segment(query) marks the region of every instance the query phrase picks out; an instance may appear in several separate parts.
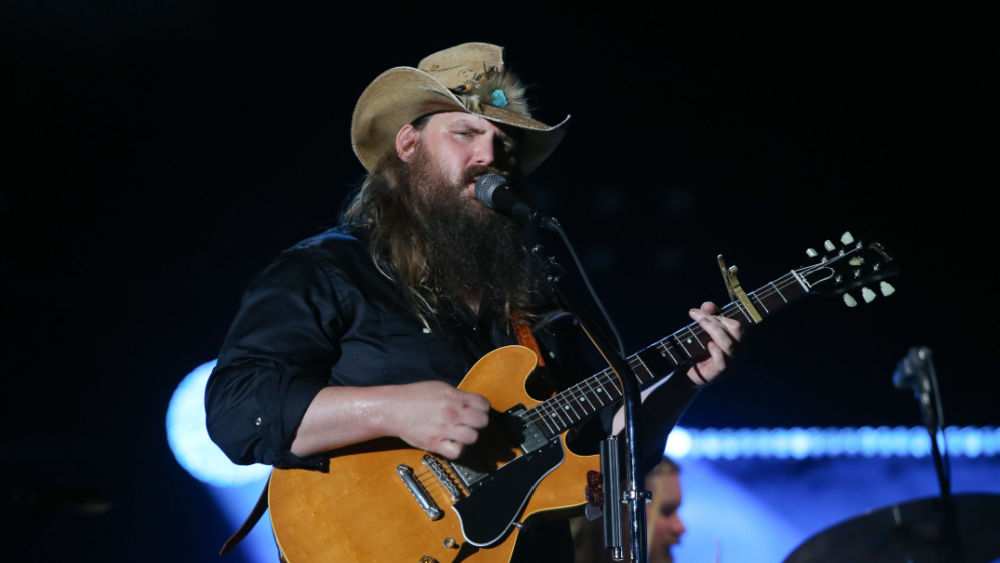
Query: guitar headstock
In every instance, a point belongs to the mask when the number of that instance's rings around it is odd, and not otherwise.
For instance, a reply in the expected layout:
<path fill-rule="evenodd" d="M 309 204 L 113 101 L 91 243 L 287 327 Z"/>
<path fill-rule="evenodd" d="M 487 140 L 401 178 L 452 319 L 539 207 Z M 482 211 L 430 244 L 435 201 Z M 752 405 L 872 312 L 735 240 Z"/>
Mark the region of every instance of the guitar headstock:
<path fill-rule="evenodd" d="M 868 304 L 879 295 L 870 286 L 876 287 L 883 296 L 887 297 L 895 291 L 893 286 L 882 280 L 899 272 L 893 260 L 879 243 L 865 243 L 855 240 L 849 232 L 845 232 L 841 237 L 839 246 L 828 240 L 824 242 L 825 255 L 811 248 L 807 250 L 807 255 L 814 261 L 794 271 L 808 287 L 810 291 L 830 296 L 842 295 L 845 303 L 848 307 L 856 307 L 859 301 L 850 291 L 860 288 L 859 299 Z"/>

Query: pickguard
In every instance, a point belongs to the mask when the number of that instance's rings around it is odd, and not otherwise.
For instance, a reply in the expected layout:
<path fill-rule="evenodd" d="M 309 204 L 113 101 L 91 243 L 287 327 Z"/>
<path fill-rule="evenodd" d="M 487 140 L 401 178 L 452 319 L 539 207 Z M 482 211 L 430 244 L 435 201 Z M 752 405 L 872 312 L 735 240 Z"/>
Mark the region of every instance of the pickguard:
<path fill-rule="evenodd" d="M 559 437 L 554 437 L 545 446 L 516 458 L 477 483 L 469 496 L 456 502 L 452 507 L 460 519 L 464 537 L 469 543 L 481 547 L 493 544 L 505 535 L 520 514 L 540 481 L 563 462 L 565 455 Z"/>

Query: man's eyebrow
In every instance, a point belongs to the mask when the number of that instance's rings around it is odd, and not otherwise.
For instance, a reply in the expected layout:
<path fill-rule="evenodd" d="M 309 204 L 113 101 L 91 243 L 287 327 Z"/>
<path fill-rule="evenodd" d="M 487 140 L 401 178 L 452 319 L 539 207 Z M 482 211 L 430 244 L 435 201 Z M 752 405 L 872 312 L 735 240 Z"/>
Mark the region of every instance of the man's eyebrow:
<path fill-rule="evenodd" d="M 464 127 L 478 131 L 483 131 L 484 128 L 474 121 L 464 118 L 460 118 L 452 122 L 452 126 Z"/>
<path fill-rule="evenodd" d="M 463 118 L 459 118 L 451 124 L 452 126 L 463 127 L 479 132 L 485 132 L 486 128 L 481 125 L 477 122 Z M 497 136 L 503 141 L 512 143 L 516 145 L 519 141 L 518 137 L 509 133 L 500 127 L 496 127 L 499 132 Z"/>

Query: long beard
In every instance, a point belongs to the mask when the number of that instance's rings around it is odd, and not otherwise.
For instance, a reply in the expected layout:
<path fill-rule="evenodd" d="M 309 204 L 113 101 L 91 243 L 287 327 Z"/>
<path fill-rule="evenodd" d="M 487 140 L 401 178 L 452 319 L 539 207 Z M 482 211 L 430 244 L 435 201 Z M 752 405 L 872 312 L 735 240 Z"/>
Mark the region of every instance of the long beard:
<path fill-rule="evenodd" d="M 463 191 L 473 176 L 497 171 L 484 167 L 468 169 L 458 185 L 447 180 L 421 150 L 411 165 L 409 178 L 416 206 L 421 235 L 428 250 L 428 281 L 440 298 L 440 314 L 454 314 L 459 307 L 471 312 L 477 309 L 480 318 L 503 322 L 514 308 L 528 307 L 537 297 L 539 270 L 535 260 L 526 252 L 518 226 L 512 219 L 489 210 L 467 197 Z"/>

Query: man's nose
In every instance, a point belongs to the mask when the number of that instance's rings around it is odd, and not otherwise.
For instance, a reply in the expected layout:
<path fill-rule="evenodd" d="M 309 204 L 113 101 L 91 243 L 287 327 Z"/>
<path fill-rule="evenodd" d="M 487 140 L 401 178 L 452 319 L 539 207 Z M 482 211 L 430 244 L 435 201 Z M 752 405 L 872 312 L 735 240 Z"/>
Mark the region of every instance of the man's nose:
<path fill-rule="evenodd" d="M 482 166 L 490 166 L 494 163 L 495 153 L 494 139 L 492 135 L 481 135 L 477 140 L 474 150 L 473 163 Z"/>

